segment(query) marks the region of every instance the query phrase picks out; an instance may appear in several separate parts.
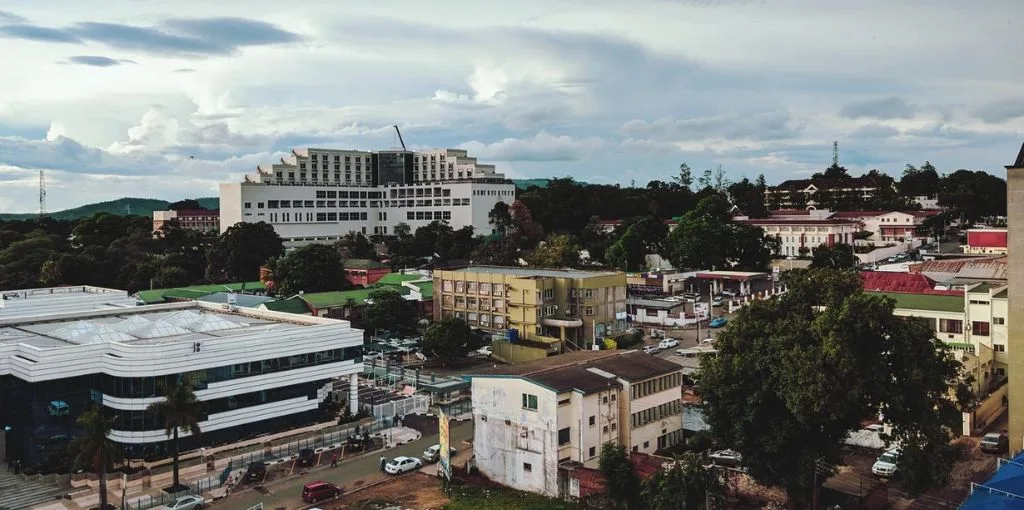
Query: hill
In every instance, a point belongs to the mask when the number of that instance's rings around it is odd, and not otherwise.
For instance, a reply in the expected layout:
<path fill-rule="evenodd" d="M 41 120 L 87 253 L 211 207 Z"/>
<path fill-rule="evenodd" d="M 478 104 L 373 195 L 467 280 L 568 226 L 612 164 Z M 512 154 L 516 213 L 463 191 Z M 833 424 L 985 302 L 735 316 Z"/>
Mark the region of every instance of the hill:
<path fill-rule="evenodd" d="M 60 220 L 71 220 L 89 217 L 97 213 L 104 212 L 121 215 L 129 214 L 145 216 L 152 216 L 153 210 L 166 210 L 170 202 L 158 199 L 136 198 L 125 198 L 85 205 L 70 209 L 49 213 L 50 217 Z M 219 209 L 219 197 L 204 197 L 196 199 L 202 206 L 211 209 Z M 33 213 L 25 213 L 23 214 L 0 214 L 0 220 L 10 220 L 31 219 L 38 216 Z"/>
<path fill-rule="evenodd" d="M 517 189 L 524 190 L 534 186 L 545 189 L 551 180 L 547 178 L 534 178 L 532 179 L 513 179 L 514 184 L 516 185 Z M 579 180 L 575 181 L 580 185 L 585 186 L 589 184 Z"/>

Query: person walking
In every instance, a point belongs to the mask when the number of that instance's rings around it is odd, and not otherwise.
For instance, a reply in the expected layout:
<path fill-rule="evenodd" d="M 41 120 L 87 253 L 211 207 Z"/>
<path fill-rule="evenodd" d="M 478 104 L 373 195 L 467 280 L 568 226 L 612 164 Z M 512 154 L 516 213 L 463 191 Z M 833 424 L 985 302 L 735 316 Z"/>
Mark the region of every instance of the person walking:
<path fill-rule="evenodd" d="M 338 461 L 338 455 L 339 454 L 335 453 L 332 456 L 331 463 L 330 467 L 335 468 L 333 467 L 337 467 Z"/>
<path fill-rule="evenodd" d="M 380 470 L 381 472 L 385 472 L 385 467 L 387 463 L 387 460 L 385 456 L 381 455 L 379 460 Z"/>

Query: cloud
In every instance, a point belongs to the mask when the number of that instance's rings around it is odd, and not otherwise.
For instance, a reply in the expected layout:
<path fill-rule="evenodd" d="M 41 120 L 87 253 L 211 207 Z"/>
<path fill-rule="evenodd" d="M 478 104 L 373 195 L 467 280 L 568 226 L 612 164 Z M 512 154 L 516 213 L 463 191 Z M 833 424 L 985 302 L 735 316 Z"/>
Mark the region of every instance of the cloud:
<path fill-rule="evenodd" d="M 489 144 L 476 141 L 472 141 L 461 144 L 460 148 L 466 149 L 469 153 L 484 160 L 515 161 L 570 161 L 584 159 L 592 155 L 603 147 L 605 142 L 598 138 L 575 139 L 564 135 L 554 135 L 541 130 L 531 139 L 508 138 Z"/>
<path fill-rule="evenodd" d="M 631 137 L 649 138 L 665 140 L 692 140 L 718 138 L 728 140 L 782 140 L 798 137 L 801 133 L 802 127 L 796 123 L 788 111 L 779 110 L 740 112 L 708 117 L 682 118 L 673 118 L 665 117 L 652 121 L 637 119 L 630 120 L 621 125 L 620 132 Z"/>
<path fill-rule="evenodd" d="M 230 55 L 245 47 L 261 46 L 297 42 L 303 40 L 302 36 L 262 21 L 231 17 L 188 19 L 184 18 L 168 19 L 155 26 L 143 26 L 104 22 L 80 22 L 61 29 L 25 24 L 0 26 L 0 37 L 59 43 L 98 43 L 113 48 L 164 56 L 173 56 L 193 58 Z"/>
<path fill-rule="evenodd" d="M 996 124 L 1019 118 L 1024 117 L 1024 99 L 1016 98 L 1009 98 L 988 102 L 974 109 L 973 115 L 987 123 Z"/>
<path fill-rule="evenodd" d="M 174 73 L 195 73 L 197 69 L 189 68 L 178 68 L 173 70 Z"/>
<path fill-rule="evenodd" d="M 893 96 L 882 98 L 857 101 L 846 104 L 839 111 L 840 116 L 853 119 L 868 118 L 883 120 L 896 119 L 911 119 L 921 110 L 918 106 L 911 104 L 905 99 Z"/>
<path fill-rule="evenodd" d="M 848 137 L 854 138 L 878 140 L 900 135 L 900 130 L 888 125 L 878 124 L 873 123 L 864 125 L 851 132 Z"/>
<path fill-rule="evenodd" d="M 138 62 L 126 59 L 118 59 L 102 56 L 79 55 L 81 56 L 73 56 L 68 58 L 68 63 L 97 67 L 108 67 L 126 64 L 135 64 Z"/>
<path fill-rule="evenodd" d="M 0 23 L 11 23 L 13 24 L 18 23 L 22 23 L 28 20 L 20 16 L 10 12 L 6 11 L 0 11 Z"/>

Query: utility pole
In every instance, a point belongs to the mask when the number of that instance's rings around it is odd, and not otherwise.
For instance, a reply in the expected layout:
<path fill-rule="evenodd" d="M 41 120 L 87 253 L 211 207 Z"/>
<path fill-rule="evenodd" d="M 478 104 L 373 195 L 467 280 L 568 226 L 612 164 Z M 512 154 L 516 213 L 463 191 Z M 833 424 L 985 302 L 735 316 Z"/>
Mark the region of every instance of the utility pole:
<path fill-rule="evenodd" d="M 42 221 L 46 214 L 46 189 L 45 174 L 43 169 L 39 169 L 39 220 Z"/>

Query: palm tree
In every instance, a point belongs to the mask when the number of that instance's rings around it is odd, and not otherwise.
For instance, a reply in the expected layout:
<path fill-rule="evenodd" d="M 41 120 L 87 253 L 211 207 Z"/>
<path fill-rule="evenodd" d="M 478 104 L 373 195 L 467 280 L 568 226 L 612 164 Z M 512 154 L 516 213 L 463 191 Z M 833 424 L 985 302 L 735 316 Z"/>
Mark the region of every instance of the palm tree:
<path fill-rule="evenodd" d="M 100 406 L 94 405 L 91 409 L 83 413 L 76 419 L 76 423 L 84 430 L 84 434 L 74 441 L 73 448 L 77 453 L 79 462 L 94 467 L 99 478 L 99 509 L 106 509 L 108 504 L 106 476 L 108 467 L 113 465 L 121 459 L 122 454 L 120 446 L 108 437 L 116 419 L 107 415 Z"/>
<path fill-rule="evenodd" d="M 199 422 L 203 414 L 202 405 L 193 391 L 192 386 L 187 380 L 180 380 L 177 384 L 165 390 L 164 400 L 152 403 L 148 406 L 147 411 L 163 419 L 167 436 L 172 438 L 172 460 L 173 478 L 172 485 L 168 491 L 172 493 L 184 489 L 179 480 L 179 429 L 198 437 L 201 433 Z"/>

